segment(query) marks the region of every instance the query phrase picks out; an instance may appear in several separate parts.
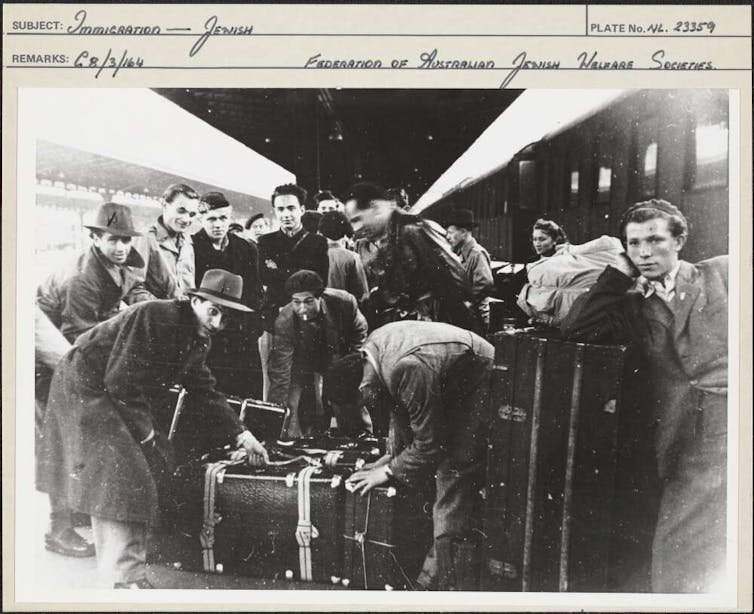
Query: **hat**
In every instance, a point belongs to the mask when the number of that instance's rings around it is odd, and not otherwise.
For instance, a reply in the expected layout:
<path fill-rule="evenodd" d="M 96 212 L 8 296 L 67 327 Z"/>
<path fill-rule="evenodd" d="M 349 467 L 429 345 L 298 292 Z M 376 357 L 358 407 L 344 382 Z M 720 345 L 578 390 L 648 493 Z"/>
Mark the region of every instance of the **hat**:
<path fill-rule="evenodd" d="M 229 207 L 230 204 L 224 195 L 220 192 L 208 192 L 201 197 L 200 202 L 206 205 L 206 211 L 214 210 L 215 209 Z"/>
<path fill-rule="evenodd" d="M 192 295 L 208 300 L 216 304 L 240 311 L 249 312 L 254 311 L 237 301 L 241 299 L 243 288 L 243 281 L 242 277 L 220 269 L 209 269 L 204 275 L 199 288 L 191 289 L 185 293 Z"/>
<path fill-rule="evenodd" d="M 249 229 L 254 222 L 259 219 L 265 218 L 265 214 L 260 212 L 255 214 L 248 218 L 248 219 L 245 224 L 245 229 Z"/>
<path fill-rule="evenodd" d="M 319 233 L 331 240 L 337 240 L 347 235 L 351 228 L 349 221 L 343 213 L 338 211 L 331 211 L 324 214 L 319 224 Z"/>
<path fill-rule="evenodd" d="M 447 225 L 450 226 L 454 226 L 467 229 L 471 229 L 479 225 L 474 220 L 474 216 L 473 211 L 466 209 L 456 209 L 451 215 Z"/>
<path fill-rule="evenodd" d="M 322 278 L 315 272 L 308 270 L 302 270 L 295 273 L 289 277 L 285 284 L 285 291 L 289 297 L 296 293 L 305 292 L 310 292 L 316 296 L 321 295 L 324 289 L 324 284 Z"/>
<path fill-rule="evenodd" d="M 117 236 L 141 236 L 142 233 L 135 230 L 130 207 L 120 204 L 110 202 L 102 204 L 98 209 L 92 224 L 83 224 L 87 228 L 105 231 Z"/>

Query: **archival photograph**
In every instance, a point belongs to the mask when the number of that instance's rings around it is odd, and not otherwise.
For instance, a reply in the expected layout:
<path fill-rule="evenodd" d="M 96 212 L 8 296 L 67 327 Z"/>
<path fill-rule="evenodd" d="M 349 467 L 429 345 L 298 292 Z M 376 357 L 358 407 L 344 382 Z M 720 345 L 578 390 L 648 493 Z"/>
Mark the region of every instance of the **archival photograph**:
<path fill-rule="evenodd" d="M 26 274 L 19 284 L 19 308 L 33 323 L 33 335 L 17 340 L 30 349 L 19 399 L 18 421 L 17 464 L 28 474 L 16 538 L 42 586 L 53 589 L 205 589 L 715 594 L 735 581 L 726 546 L 736 534 L 728 512 L 739 504 L 728 478 L 737 438 L 728 439 L 729 293 L 731 134 L 739 129 L 727 89 L 657 89 L 49 88 L 19 88 L 18 243 Z"/>

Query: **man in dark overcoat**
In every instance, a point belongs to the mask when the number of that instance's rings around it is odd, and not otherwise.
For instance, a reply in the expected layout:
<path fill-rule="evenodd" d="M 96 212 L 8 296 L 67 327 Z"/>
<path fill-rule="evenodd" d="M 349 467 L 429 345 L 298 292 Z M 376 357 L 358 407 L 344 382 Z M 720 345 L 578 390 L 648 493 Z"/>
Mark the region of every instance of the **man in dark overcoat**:
<path fill-rule="evenodd" d="M 386 322 L 405 319 L 445 322 L 470 330 L 482 333 L 481 326 L 471 310 L 472 290 L 460 259 L 452 252 L 443 228 L 432 221 L 404 212 L 381 186 L 364 181 L 351 187 L 345 198 L 345 212 L 353 228 L 355 238 L 367 238 L 372 246 L 359 246 L 375 253 L 368 266 L 376 279 L 369 284 L 373 288 L 368 302 L 369 318 L 373 329 Z"/>
<path fill-rule="evenodd" d="M 258 255 L 256 245 L 229 232 L 229 227 L 233 212 L 231 204 L 221 192 L 208 192 L 201 197 L 200 202 L 202 229 L 192 236 L 196 270 L 196 285 L 200 282 L 207 270 L 222 269 L 241 276 L 243 280 L 243 292 L 242 303 L 254 311 L 236 318 L 232 324 L 214 336 L 207 364 L 216 380 L 216 388 L 223 393 L 245 397 L 262 398 L 262 378 L 258 344 L 261 327 L 258 315 L 261 298 L 261 290 L 258 274 Z"/>
<path fill-rule="evenodd" d="M 589 292 L 578 298 L 561 327 L 567 338 L 590 342 L 635 342 L 643 352 L 648 374 L 646 393 L 655 413 L 655 448 L 662 493 L 652 552 L 652 590 L 656 592 L 709 592 L 720 586 L 725 577 L 728 348 L 728 256 L 719 256 L 694 264 L 678 259 L 688 233 L 688 223 L 678 208 L 666 201 L 655 199 L 635 204 L 626 211 L 623 223 L 628 258 L 622 271 L 609 266 Z"/>
<path fill-rule="evenodd" d="M 241 423 L 221 394 L 215 391 L 215 381 L 205 364 L 211 336 L 221 328 L 231 311 L 248 311 L 239 301 L 242 296 L 242 278 L 224 271 L 209 270 L 198 288 L 189 290 L 190 299 L 141 302 L 83 334 L 58 364 L 52 382 L 38 460 L 38 489 L 66 500 L 70 509 L 90 514 L 98 563 L 116 587 L 150 588 L 146 575 L 146 528 L 155 522 L 158 510 L 158 487 L 172 474 L 171 445 L 156 419 L 155 408 L 162 407 L 161 398 L 173 384 L 179 383 L 203 402 L 192 405 L 192 419 L 243 449 L 253 463 L 261 464 L 267 460 L 266 450 Z"/>
<path fill-rule="evenodd" d="M 134 227 L 130 208 L 125 205 L 107 202 L 98 208 L 93 221 L 85 226 L 90 232 L 93 245 L 77 256 L 74 261 L 66 264 L 46 278 L 37 288 L 37 303 L 51 322 L 56 325 L 70 342 L 99 323 L 116 314 L 123 304 L 129 304 L 156 298 L 147 291 L 138 271 L 145 264 L 137 250 L 132 247 L 132 239 L 141 235 Z"/>

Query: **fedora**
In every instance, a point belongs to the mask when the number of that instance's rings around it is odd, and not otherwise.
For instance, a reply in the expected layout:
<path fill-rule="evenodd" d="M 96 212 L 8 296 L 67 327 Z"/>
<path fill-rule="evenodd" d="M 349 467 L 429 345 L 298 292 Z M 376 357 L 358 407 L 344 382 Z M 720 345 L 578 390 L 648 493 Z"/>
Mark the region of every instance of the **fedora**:
<path fill-rule="evenodd" d="M 469 229 L 479 226 L 474 220 L 474 216 L 473 211 L 466 209 L 456 209 L 451 215 L 450 219 L 448 222 L 448 226 L 454 226 Z"/>
<path fill-rule="evenodd" d="M 185 293 L 208 300 L 216 304 L 240 311 L 247 312 L 252 312 L 253 310 L 239 302 L 242 296 L 243 286 L 243 281 L 242 277 L 221 269 L 209 269 L 204 275 L 199 288 L 190 289 Z"/>
<path fill-rule="evenodd" d="M 117 236 L 126 236 L 133 237 L 142 235 L 142 233 L 135 230 L 133 223 L 131 209 L 126 205 L 109 202 L 100 205 L 96 213 L 93 223 L 85 224 L 85 228 L 102 230 Z"/>

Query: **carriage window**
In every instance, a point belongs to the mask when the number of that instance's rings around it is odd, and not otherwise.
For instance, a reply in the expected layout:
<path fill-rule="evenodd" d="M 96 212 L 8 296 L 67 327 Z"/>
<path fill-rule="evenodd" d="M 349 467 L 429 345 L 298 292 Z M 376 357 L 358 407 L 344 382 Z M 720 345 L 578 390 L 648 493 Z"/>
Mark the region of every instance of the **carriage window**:
<path fill-rule="evenodd" d="M 580 174 L 577 163 L 572 164 L 569 176 L 568 197 L 568 203 L 569 207 L 576 207 L 579 203 L 579 188 Z"/>
<path fill-rule="evenodd" d="M 610 166 L 600 165 L 598 170 L 597 193 L 597 204 L 605 204 L 610 202 L 610 198 L 612 178 L 612 169 Z"/>
<path fill-rule="evenodd" d="M 713 123 L 707 122 L 697 124 L 695 131 L 695 170 L 694 187 L 696 188 L 726 185 L 728 172 L 728 139 L 729 133 L 727 119 Z"/>
<path fill-rule="evenodd" d="M 644 150 L 642 160 L 642 195 L 646 197 L 654 196 L 656 192 L 657 176 L 657 168 L 658 146 L 657 142 L 650 142 Z"/>
<path fill-rule="evenodd" d="M 519 161 L 519 179 L 520 201 L 519 205 L 521 209 L 534 210 L 537 208 L 537 193 L 536 170 L 536 161 Z"/>

